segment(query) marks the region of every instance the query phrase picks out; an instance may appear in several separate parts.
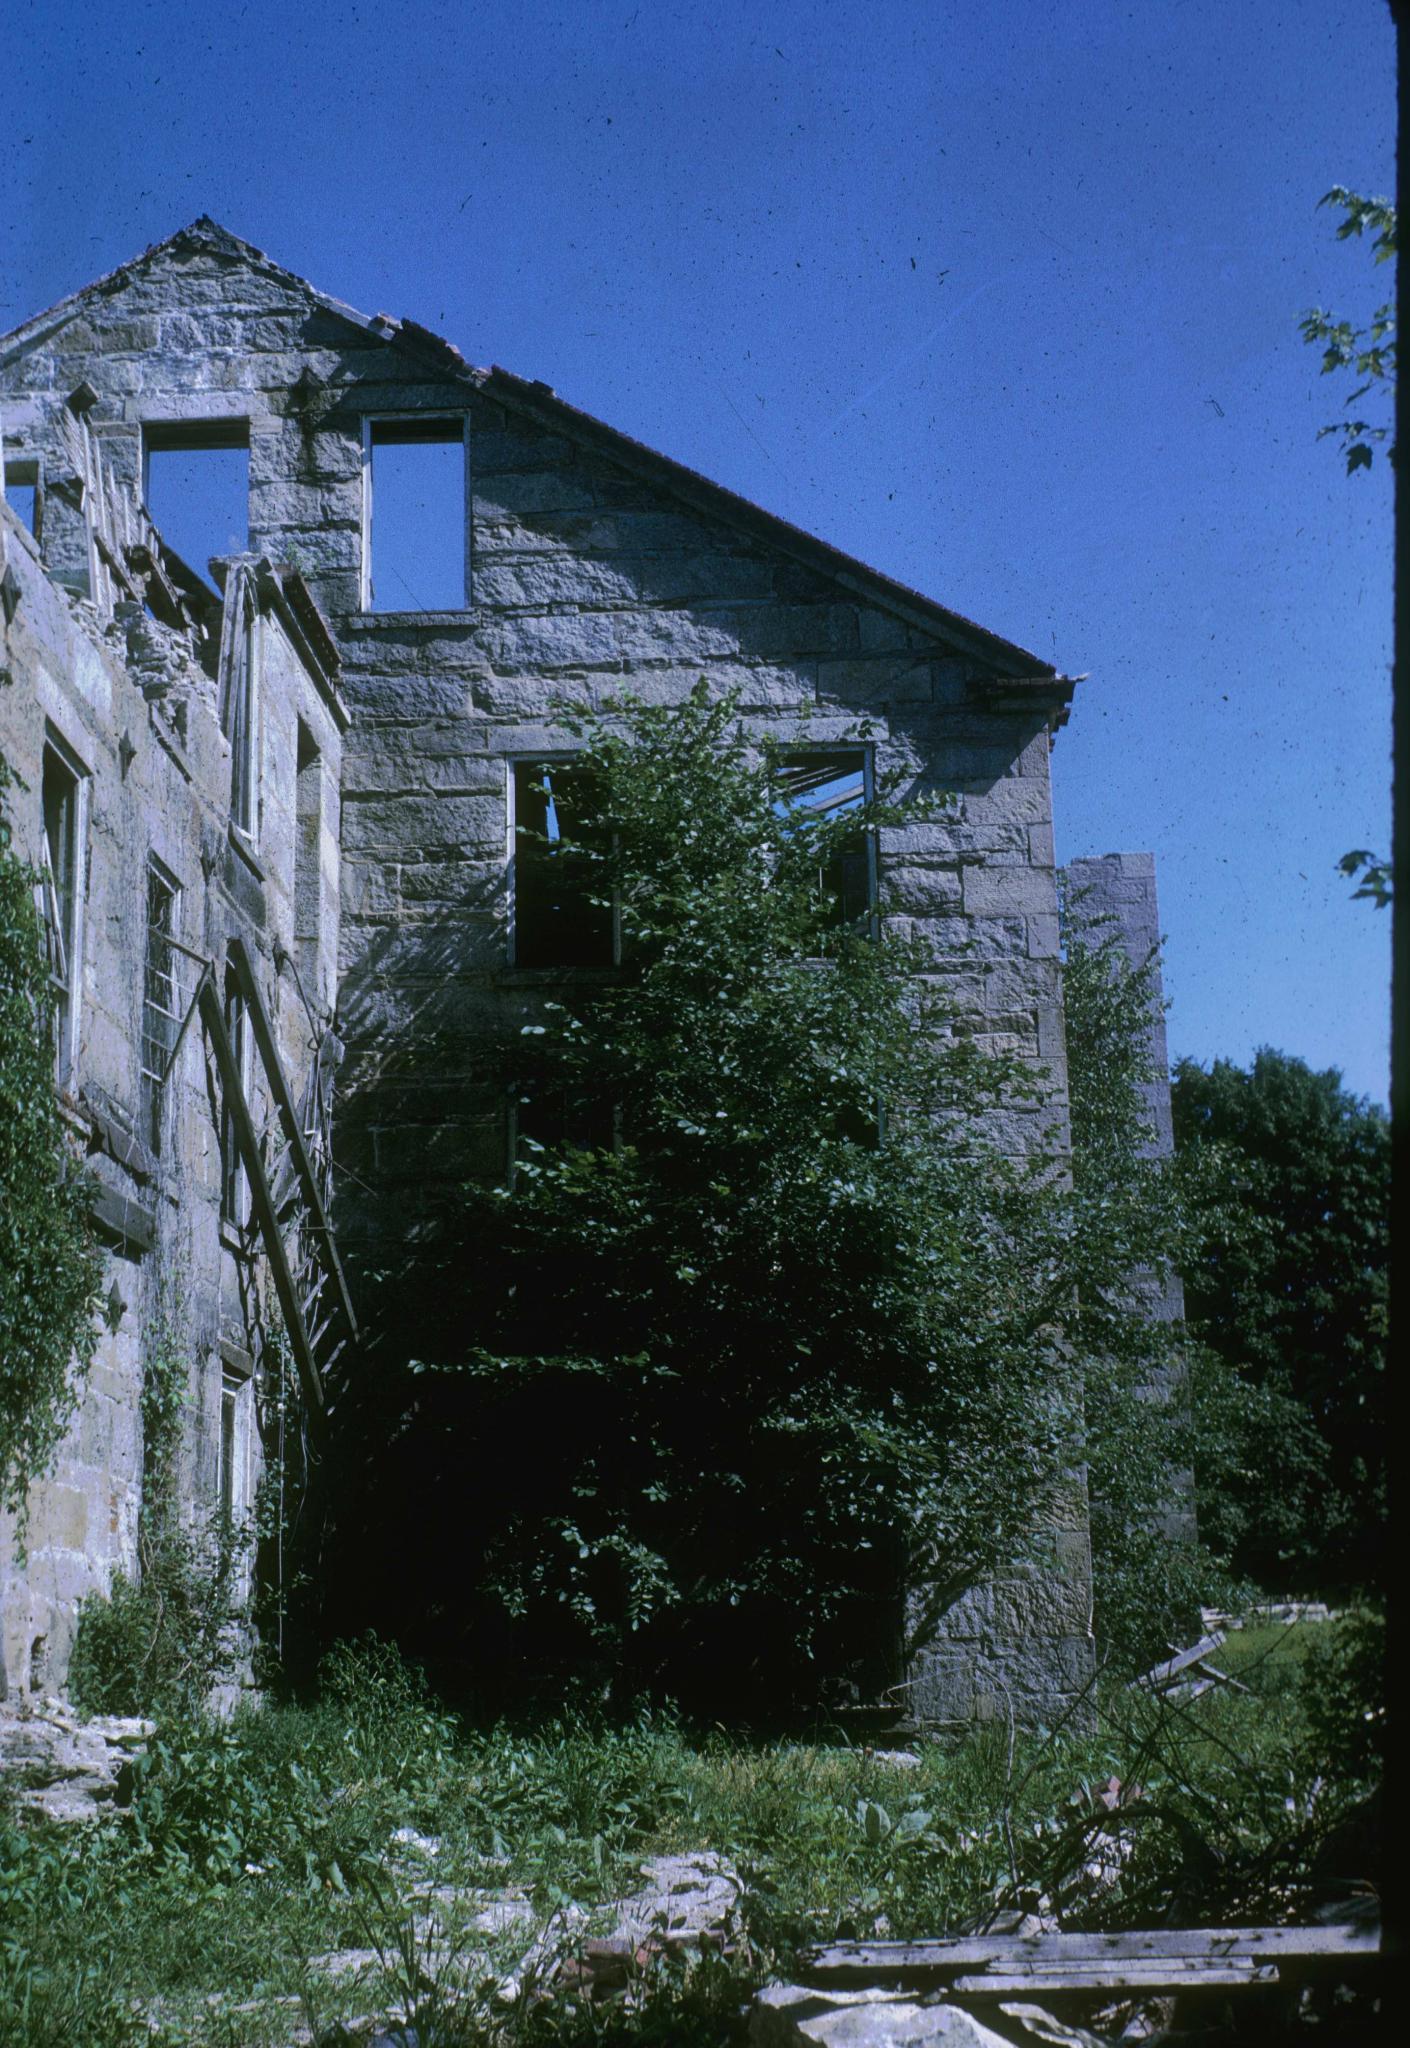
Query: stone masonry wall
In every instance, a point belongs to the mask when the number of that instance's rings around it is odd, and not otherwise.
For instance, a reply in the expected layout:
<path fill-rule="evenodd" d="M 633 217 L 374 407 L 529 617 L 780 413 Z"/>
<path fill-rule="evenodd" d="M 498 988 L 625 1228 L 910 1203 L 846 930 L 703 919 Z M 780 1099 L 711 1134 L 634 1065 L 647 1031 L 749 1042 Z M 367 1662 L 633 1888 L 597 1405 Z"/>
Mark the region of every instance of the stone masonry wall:
<path fill-rule="evenodd" d="M 0 749 L 27 785 L 9 794 L 15 852 L 39 864 L 45 744 L 58 740 L 81 772 L 79 987 L 75 1057 L 62 1100 L 65 1122 L 97 1185 L 94 1214 L 105 1248 L 104 1315 L 96 1357 L 54 1468 L 31 1489 L 24 1544 L 12 1520 L 0 1525 L 0 1698 L 62 1683 L 81 1598 L 136 1570 L 143 1450 L 140 1404 L 144 1370 L 161 1344 L 176 1343 L 189 1371 L 181 1492 L 192 1515 L 205 1515 L 218 1499 L 222 1386 L 227 1374 L 253 1375 L 259 1363 L 260 1262 L 220 1215 L 221 1157 L 217 1104 L 199 1027 L 191 1027 L 172 1077 L 157 1152 L 143 1123 L 140 1063 L 147 933 L 146 868 L 154 856 L 179 888 L 176 937 L 219 965 L 232 935 L 244 937 L 270 1009 L 285 1066 L 297 1087 L 308 1070 L 312 1025 L 277 949 L 294 950 L 296 720 L 302 719 L 321 745 L 334 820 L 340 764 L 339 723 L 275 615 L 263 617 L 261 829 L 257 848 L 245 849 L 229 828 L 231 749 L 217 722 L 214 684 L 176 636 L 129 603 L 105 626 L 89 602 L 55 585 L 30 535 L 0 502 L 0 538 L 18 595 L 0 647 Z M 240 1396 L 246 1468 L 235 1494 L 249 1501 L 260 1464 L 253 1378 Z M 194 991 L 196 964 L 183 958 L 178 971 L 182 1002 Z M 337 938 L 335 897 L 326 936 L 328 988 Z M 270 1112 L 257 1085 L 251 1095 L 257 1120 Z"/>
<path fill-rule="evenodd" d="M 557 704 L 600 706 L 624 690 L 657 703 L 680 702 L 703 674 L 714 691 L 734 691 L 750 724 L 811 745 L 855 741 L 865 720 L 879 772 L 898 767 L 909 790 L 955 792 L 945 817 L 881 837 L 881 908 L 920 941 L 964 1031 L 1045 1071 L 1046 1094 L 995 1113 L 994 1135 L 1016 1152 L 1066 1122 L 1049 757 L 1052 704 L 1001 686 L 1033 658 L 858 571 L 834 574 L 776 523 L 721 507 L 719 497 L 507 374 L 474 372 L 423 330 L 352 314 L 219 232 L 190 231 L 0 347 L 0 399 L 23 430 L 26 407 L 88 381 L 98 396 L 90 417 L 116 471 L 138 477 L 144 424 L 240 420 L 249 430 L 251 548 L 298 561 L 337 638 L 352 723 L 342 754 L 339 1022 L 349 1053 L 338 1135 L 340 1236 L 353 1255 L 401 1257 L 467 1174 L 502 1174 L 508 1137 L 504 1100 L 487 1084 L 486 1040 L 532 1018 L 567 977 L 508 961 L 512 762 L 521 755 L 571 750 Z M 469 421 L 468 603 L 441 613 L 363 611 L 364 419 L 413 411 Z M 1074 1498 L 1049 1569 L 954 1615 L 953 1641 L 928 1678 L 930 1708 L 942 1719 L 985 1710 L 976 1668 L 1022 1636 L 1009 1684 L 1035 1712 L 1065 1698 L 1090 1666 L 1084 1512 Z"/>

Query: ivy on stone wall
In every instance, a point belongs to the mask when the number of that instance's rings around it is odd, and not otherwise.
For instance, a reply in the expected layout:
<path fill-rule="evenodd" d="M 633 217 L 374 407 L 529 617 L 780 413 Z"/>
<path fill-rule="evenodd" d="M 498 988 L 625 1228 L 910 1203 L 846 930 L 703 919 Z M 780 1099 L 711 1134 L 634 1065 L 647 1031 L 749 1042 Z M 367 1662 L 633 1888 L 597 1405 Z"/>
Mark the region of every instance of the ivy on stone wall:
<path fill-rule="evenodd" d="M 181 1456 L 191 1377 L 190 1362 L 177 1331 L 187 1319 L 178 1305 L 150 1328 L 144 1362 L 142 1392 L 143 1477 L 138 1533 L 138 1577 L 115 1573 L 108 1595 L 90 1594 L 83 1602 L 68 1676 L 71 1694 L 84 1712 L 143 1714 L 198 1711 L 235 1661 L 244 1606 L 240 1580 L 249 1535 L 222 1506 L 203 1516 L 182 1499 Z"/>
<path fill-rule="evenodd" d="M 25 787 L 0 755 L 0 1507 L 23 1509 L 28 1486 L 47 1469 L 60 1442 L 96 1343 L 100 1256 L 88 1229 L 83 1175 L 66 1138 L 55 1094 L 46 1007 L 47 973 L 34 897 L 35 873 L 14 853 L 6 803 L 9 790 Z"/>

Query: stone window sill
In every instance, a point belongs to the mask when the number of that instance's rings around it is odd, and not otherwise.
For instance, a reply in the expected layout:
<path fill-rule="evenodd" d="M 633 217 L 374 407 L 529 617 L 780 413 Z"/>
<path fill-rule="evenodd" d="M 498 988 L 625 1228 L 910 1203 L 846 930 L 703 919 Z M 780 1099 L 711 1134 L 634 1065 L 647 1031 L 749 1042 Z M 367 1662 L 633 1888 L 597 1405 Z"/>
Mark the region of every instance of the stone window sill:
<path fill-rule="evenodd" d="M 242 829 L 231 821 L 228 825 L 227 832 L 229 844 L 259 881 L 263 884 L 267 879 L 266 870 L 252 843 Z"/>
<path fill-rule="evenodd" d="M 374 633 L 381 629 L 390 629 L 459 627 L 467 630 L 477 622 L 478 614 L 475 608 L 469 606 L 454 610 L 360 611 L 344 615 L 338 620 L 339 630 L 350 633 Z"/>
<path fill-rule="evenodd" d="M 495 971 L 493 979 L 496 986 L 534 987 L 569 986 L 608 986 L 620 979 L 620 968 L 614 965 L 590 966 L 518 966 L 510 964 Z"/>

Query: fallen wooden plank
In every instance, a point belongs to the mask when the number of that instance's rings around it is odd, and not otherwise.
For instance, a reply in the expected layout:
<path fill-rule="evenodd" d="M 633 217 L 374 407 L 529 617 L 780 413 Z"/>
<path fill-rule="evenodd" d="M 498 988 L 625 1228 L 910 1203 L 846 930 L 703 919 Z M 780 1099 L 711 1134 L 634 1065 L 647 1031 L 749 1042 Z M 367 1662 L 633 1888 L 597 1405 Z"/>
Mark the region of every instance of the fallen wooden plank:
<path fill-rule="evenodd" d="M 1279 1983 L 1278 1964 L 1251 1960 L 1205 1963 L 1187 1959 L 1164 1963 L 1100 1965 L 1092 1964 L 1067 1970 L 1037 1968 L 1025 1972 L 1009 1969 L 960 1975 L 950 1987 L 957 1996 L 990 1997 L 1071 1992 L 1096 1992 L 1138 1990 L 1152 1994 L 1184 1992 L 1201 1989 Z"/>
<path fill-rule="evenodd" d="M 811 1981 L 870 1983 L 948 1979 L 962 1971 L 1084 1964 L 1163 1963 L 1189 1959 L 1268 1962 L 1290 1958 L 1314 1959 L 1374 1955 L 1379 1949 L 1379 1929 L 1343 1923 L 1325 1926 L 1182 1930 L 1132 1930 L 1110 1933 L 1056 1933 L 1009 1936 L 979 1936 L 910 1942 L 841 1942 L 816 1951 L 802 1965 Z"/>
<path fill-rule="evenodd" d="M 1215 1630 L 1190 1648 L 1177 1653 L 1168 1660 L 1154 1667 L 1131 1682 L 1127 1689 L 1158 1689 L 1168 1683 L 1189 1667 L 1200 1663 L 1227 1640 L 1221 1631 Z"/>

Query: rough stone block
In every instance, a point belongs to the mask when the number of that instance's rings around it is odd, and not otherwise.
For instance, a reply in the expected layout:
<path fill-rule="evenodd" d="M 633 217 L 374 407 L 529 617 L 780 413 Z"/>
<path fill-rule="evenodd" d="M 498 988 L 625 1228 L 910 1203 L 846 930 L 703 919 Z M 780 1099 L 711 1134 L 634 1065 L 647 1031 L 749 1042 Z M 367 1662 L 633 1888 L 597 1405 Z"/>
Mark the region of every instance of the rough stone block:
<path fill-rule="evenodd" d="M 987 864 L 967 865 L 962 869 L 965 914 L 977 918 L 1057 915 L 1052 874 L 1020 866 L 997 867 Z"/>

